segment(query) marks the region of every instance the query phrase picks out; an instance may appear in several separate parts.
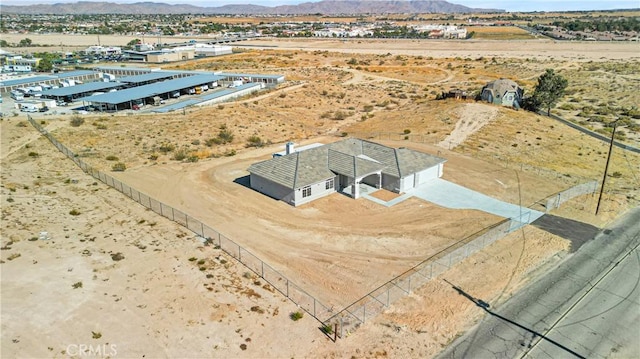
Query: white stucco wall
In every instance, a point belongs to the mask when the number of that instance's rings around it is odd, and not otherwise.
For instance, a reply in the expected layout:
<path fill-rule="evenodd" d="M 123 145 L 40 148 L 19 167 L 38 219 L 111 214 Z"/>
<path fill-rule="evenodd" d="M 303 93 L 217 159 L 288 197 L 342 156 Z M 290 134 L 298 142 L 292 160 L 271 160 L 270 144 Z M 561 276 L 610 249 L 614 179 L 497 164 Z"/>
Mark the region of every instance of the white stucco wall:
<path fill-rule="evenodd" d="M 324 197 L 335 192 L 337 187 L 337 177 L 333 177 L 334 181 L 334 185 L 331 189 L 326 189 L 326 180 L 310 185 L 311 191 L 311 195 L 303 198 L 303 188 L 299 188 L 295 190 L 294 194 L 295 196 L 293 205 L 298 206 L 310 202 L 319 198 Z"/>
<path fill-rule="evenodd" d="M 250 184 L 251 188 L 275 199 L 283 201 L 293 205 L 294 197 L 294 190 L 281 185 L 257 175 L 251 173 L 250 178 Z"/>

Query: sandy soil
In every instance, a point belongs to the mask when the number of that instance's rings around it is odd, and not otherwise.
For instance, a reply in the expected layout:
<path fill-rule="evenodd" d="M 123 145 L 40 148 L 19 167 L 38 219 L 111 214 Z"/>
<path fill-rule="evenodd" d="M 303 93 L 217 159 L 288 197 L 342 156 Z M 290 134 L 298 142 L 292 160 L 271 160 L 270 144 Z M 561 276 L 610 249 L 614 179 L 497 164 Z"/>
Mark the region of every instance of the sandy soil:
<path fill-rule="evenodd" d="M 386 350 L 390 356 L 403 356 L 413 348 L 420 356 L 433 354 L 468 322 L 450 314 L 464 303 L 444 299 L 448 290 L 438 281 L 421 289 L 405 301 L 397 303 L 389 313 L 345 339 L 332 344 L 319 330 L 311 317 L 294 323 L 287 316 L 298 309 L 258 278 L 244 274 L 247 270 L 219 251 L 202 245 L 188 231 L 158 216 L 85 175 L 29 127 L 20 127 L 13 120 L 1 122 L 3 153 L 9 148 L 21 148 L 3 157 L 2 176 L 2 356 L 55 357 L 76 356 L 79 344 L 111 351 L 111 357 L 200 357 L 204 356 L 225 357 L 371 357 Z M 462 234 L 459 227 L 448 226 L 446 217 L 456 217 L 455 223 L 467 222 L 465 231 L 478 226 L 471 222 L 493 220 L 477 213 L 449 212 L 424 203 L 410 202 L 391 213 L 408 215 L 410 210 L 433 220 L 416 222 L 411 216 L 398 225 L 407 232 L 398 236 L 397 229 L 371 225 L 390 214 L 382 209 L 338 195 L 297 210 L 230 182 L 250 162 L 271 150 L 247 152 L 238 158 L 199 163 L 185 171 L 183 166 L 156 166 L 123 173 L 121 177 L 190 210 L 213 196 L 222 196 L 200 213 L 206 219 L 211 212 L 220 217 L 214 223 L 278 264 L 289 258 L 285 271 L 293 277 L 295 268 L 309 268 L 297 277 L 315 273 L 323 285 L 334 284 L 336 292 L 348 294 L 372 278 L 362 269 L 375 268 L 398 261 L 406 265 L 425 255 L 413 236 L 428 230 L 432 249 L 439 239 Z M 566 242 L 535 231 L 535 239 L 527 261 L 514 272 L 514 284 L 535 264 L 567 246 Z M 364 213 L 372 217 L 351 233 L 334 238 L 323 237 L 321 227 L 338 228 L 352 222 L 345 213 Z M 498 265 L 491 257 L 498 255 L 512 256 L 518 247 L 500 241 L 495 250 L 472 258 L 471 266 Z M 314 249 L 333 264 L 324 263 L 325 273 L 318 273 L 308 255 Z M 467 288 L 486 298 L 499 298 L 499 294 L 478 284 Z M 394 319 L 401 310 L 418 313 L 414 324 Z M 424 342 L 414 337 L 429 327 L 440 334 Z M 446 301 L 443 307 L 415 303 L 420 298 Z M 202 191 L 196 197 L 180 190 L 192 186 Z M 409 328 L 410 336 L 387 335 L 398 332 L 396 327 Z M 48 231 L 51 240 L 37 240 L 40 231 Z M 328 217 L 344 218 L 345 223 L 330 224 Z M 340 250 L 355 242 L 360 250 Z M 347 275 L 354 275 L 349 287 L 343 283 Z M 119 253 L 125 258 L 115 261 L 112 256 Z M 498 281 L 492 288 L 506 289 Z M 356 232 L 372 233 L 367 239 Z M 292 217 L 283 221 L 282 212 Z M 516 244 L 521 236 L 511 235 Z M 342 278 L 333 282 L 332 273 Z M 376 250 L 377 256 L 364 254 Z M 252 232 L 249 238 L 237 237 Z M 304 284 L 315 288 L 309 279 Z M 31 320 L 22 320 L 26 312 Z"/>
<path fill-rule="evenodd" d="M 346 39 L 342 40 L 328 39 L 297 39 L 289 40 L 268 38 L 234 43 L 231 46 L 257 48 L 273 48 L 293 50 L 329 50 L 337 52 L 380 54 L 390 53 L 417 56 L 428 56 L 436 58 L 471 57 L 487 57 L 577 59 L 584 61 L 596 61 L 606 59 L 640 59 L 636 42 L 578 42 L 556 41 L 547 39 L 498 41 L 494 40 L 468 40 L 464 41 L 448 40 L 380 40 Z M 98 35 L 65 35 L 63 42 L 58 34 L 3 34 L 3 38 L 10 43 L 17 43 L 26 37 L 30 38 L 39 47 L 25 48 L 12 48 L 11 50 L 20 53 L 26 53 L 34 51 L 65 51 L 80 50 L 93 45 L 114 46 L 123 46 L 140 36 Z M 161 37 L 160 43 L 178 42 L 192 39 L 195 37 Z M 151 43 L 159 42 L 157 38 L 149 37 L 144 41 Z"/>
<path fill-rule="evenodd" d="M 280 144 L 292 138 L 300 144 L 334 141 L 341 132 L 394 133 L 424 136 L 416 142 L 379 136 L 379 141 L 394 147 L 405 146 L 446 157 L 445 178 L 509 202 L 528 205 L 586 178 L 599 178 L 607 144 L 597 143 L 546 118 L 488 105 L 427 99 L 432 84 L 456 85 L 495 78 L 497 69 L 530 78 L 548 64 L 519 64 L 511 69 L 487 63 L 465 75 L 462 61 L 445 70 L 448 61 L 402 68 L 405 59 L 363 55 L 361 69 L 345 65 L 352 54 L 281 53 L 259 50 L 231 57 L 228 64 L 217 59 L 179 65 L 188 68 L 228 68 L 284 74 L 301 84 L 290 91 L 211 108 L 189 110 L 182 114 L 135 116 L 87 116 L 85 125 L 72 129 L 65 117 L 41 116 L 49 130 L 88 162 L 147 193 L 197 217 L 254 252 L 328 305 L 343 306 L 447 244 L 500 219 L 480 212 L 447 210 L 414 199 L 390 208 L 336 194 L 295 209 L 246 188 L 246 167 L 282 148 Z M 2 313 L 1 357 L 74 357 L 79 345 L 103 346 L 114 357 L 430 357 L 481 318 L 483 314 L 439 279 L 445 278 L 494 306 L 568 254 L 569 242 L 530 227 L 513 233 L 393 305 L 391 309 L 336 344 L 318 330 L 319 323 L 308 316 L 296 322 L 288 318 L 298 308 L 219 250 L 202 245 L 192 234 L 85 175 L 18 115 L 0 121 L 2 235 L 0 253 Z M 602 225 L 634 203 L 639 188 L 632 187 L 638 155 L 614 155 L 610 168 L 623 174 L 610 180 L 601 216 L 590 214 L 594 198 L 576 198 L 554 213 Z M 537 56 L 564 57 L 553 42 L 509 45 L 494 43 L 497 56 L 518 56 L 538 50 Z M 566 44 L 573 61 L 596 59 L 595 48 L 614 59 L 636 56 L 625 44 L 600 44 L 580 54 L 579 44 Z M 197 163 L 178 162 L 157 149 L 167 142 L 198 156 Z M 210 148 L 203 145 L 224 124 L 237 136 L 233 144 Z M 406 41 L 382 51 L 428 55 L 422 44 Z M 276 144 L 259 149 L 245 149 L 246 138 L 255 134 Z M 129 168 L 123 173 L 110 173 L 108 155 L 117 155 Z M 332 41 L 323 44 L 344 51 L 356 51 L 354 44 Z M 448 137 L 462 143 L 451 151 L 436 145 Z M 339 110 L 350 114 L 343 121 L 329 118 Z M 377 53 L 372 44 L 364 43 L 359 51 Z M 41 231 L 47 231 L 52 240 L 36 240 Z M 265 57 L 266 67 L 251 61 Z M 303 46 L 321 46 L 312 40 Z M 235 157 L 222 155 L 236 149 Z"/>
<path fill-rule="evenodd" d="M 399 40 L 384 40 L 372 41 L 351 39 L 347 40 L 333 40 L 317 39 L 285 41 L 278 39 L 245 41 L 235 46 L 267 47 L 274 47 L 279 49 L 300 50 L 330 49 L 337 52 L 356 53 L 383 54 L 390 52 L 394 54 L 398 53 L 415 56 L 428 56 L 436 58 L 471 57 L 471 58 L 484 57 L 532 58 L 577 59 L 585 61 L 609 59 L 625 59 L 640 58 L 637 49 L 637 44 L 632 42 L 615 43 L 611 42 L 566 42 L 547 40 L 522 40 L 502 41 L 482 40 L 460 41 Z"/>
<path fill-rule="evenodd" d="M 453 131 L 442 141 L 437 145 L 444 148 L 452 149 L 463 143 L 468 137 L 478 131 L 485 125 L 495 119 L 495 118 L 498 113 L 498 109 L 495 107 L 491 107 L 481 104 L 469 103 L 464 106 L 459 108 L 459 118 Z"/>

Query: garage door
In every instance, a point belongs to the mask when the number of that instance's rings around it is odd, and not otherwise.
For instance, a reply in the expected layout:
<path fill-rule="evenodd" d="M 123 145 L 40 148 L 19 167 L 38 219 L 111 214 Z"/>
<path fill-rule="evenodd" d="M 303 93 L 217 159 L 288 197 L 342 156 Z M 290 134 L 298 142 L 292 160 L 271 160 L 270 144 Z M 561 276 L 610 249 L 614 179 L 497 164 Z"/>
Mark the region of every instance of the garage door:
<path fill-rule="evenodd" d="M 438 178 L 438 166 L 434 166 L 434 167 L 429 168 L 420 172 L 416 174 L 416 186 L 422 184 L 423 184 L 433 179 Z"/>

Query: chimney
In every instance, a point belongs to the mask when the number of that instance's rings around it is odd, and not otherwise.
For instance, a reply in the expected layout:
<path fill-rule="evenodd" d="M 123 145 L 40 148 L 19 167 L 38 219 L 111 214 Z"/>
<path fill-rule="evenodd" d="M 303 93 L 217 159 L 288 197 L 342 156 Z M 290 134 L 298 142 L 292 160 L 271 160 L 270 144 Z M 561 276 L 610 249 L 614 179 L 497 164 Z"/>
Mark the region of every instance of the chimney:
<path fill-rule="evenodd" d="M 285 146 L 285 154 L 288 155 L 295 152 L 294 145 L 294 143 L 290 141 L 291 142 L 287 142 Z"/>

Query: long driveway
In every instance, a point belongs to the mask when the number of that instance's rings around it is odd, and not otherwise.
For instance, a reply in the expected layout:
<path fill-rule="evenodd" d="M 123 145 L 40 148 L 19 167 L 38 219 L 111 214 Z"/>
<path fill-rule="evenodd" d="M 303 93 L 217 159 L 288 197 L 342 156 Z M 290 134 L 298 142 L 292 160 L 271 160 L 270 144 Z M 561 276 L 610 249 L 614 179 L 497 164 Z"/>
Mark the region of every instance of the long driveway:
<path fill-rule="evenodd" d="M 499 200 L 470 189 L 442 179 L 434 179 L 410 191 L 411 195 L 447 208 L 458 209 L 473 209 L 482 211 L 506 218 L 513 218 L 527 224 L 532 222 L 541 217 L 544 213 Z"/>

